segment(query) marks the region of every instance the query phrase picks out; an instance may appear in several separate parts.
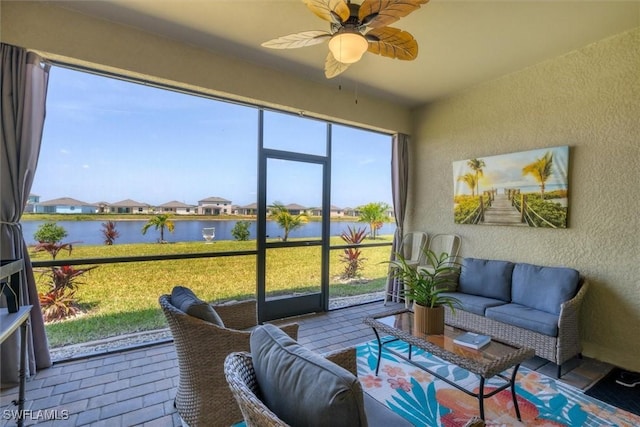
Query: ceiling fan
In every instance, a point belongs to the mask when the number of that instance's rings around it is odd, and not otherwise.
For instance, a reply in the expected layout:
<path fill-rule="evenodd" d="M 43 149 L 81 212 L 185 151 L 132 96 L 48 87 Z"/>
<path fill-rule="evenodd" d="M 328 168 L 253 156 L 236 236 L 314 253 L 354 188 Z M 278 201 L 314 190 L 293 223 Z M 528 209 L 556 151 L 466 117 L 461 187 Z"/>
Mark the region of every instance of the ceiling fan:
<path fill-rule="evenodd" d="M 366 51 L 387 57 L 405 60 L 414 60 L 419 52 L 417 42 L 410 33 L 388 25 L 418 9 L 430 0 L 365 0 L 360 4 L 353 3 L 349 0 L 302 0 L 313 13 L 330 23 L 330 31 L 314 30 L 301 32 L 284 36 L 262 43 L 263 47 L 278 49 L 288 49 L 305 47 L 321 43 L 328 40 L 329 50 L 325 63 L 325 77 L 332 78 L 342 73 L 353 63 L 358 62 Z"/>

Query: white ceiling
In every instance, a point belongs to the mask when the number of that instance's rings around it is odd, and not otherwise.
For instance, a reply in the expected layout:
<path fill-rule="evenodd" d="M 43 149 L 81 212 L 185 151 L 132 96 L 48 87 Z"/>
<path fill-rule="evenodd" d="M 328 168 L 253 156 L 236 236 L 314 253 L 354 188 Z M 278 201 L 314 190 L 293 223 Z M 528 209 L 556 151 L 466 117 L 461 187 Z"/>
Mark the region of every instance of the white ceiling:
<path fill-rule="evenodd" d="M 416 106 L 474 85 L 527 67 L 602 39 L 640 26 L 640 1 L 545 0 L 541 1 L 509 0 L 488 1 L 478 0 L 432 0 L 421 8 L 392 25 L 412 33 L 419 43 L 419 57 L 414 61 L 399 61 L 367 53 L 361 61 L 353 65 L 343 75 L 326 81 L 323 70 L 327 49 L 327 43 L 293 50 L 274 50 L 261 47 L 262 42 L 280 36 L 306 30 L 328 30 L 328 23 L 315 16 L 301 0 L 108 0 L 104 1 L 63 1 L 58 3 L 64 7 L 134 27 L 222 54 L 235 56 L 249 62 L 331 85 L 357 83 L 357 91 L 383 97 L 407 106 Z"/>

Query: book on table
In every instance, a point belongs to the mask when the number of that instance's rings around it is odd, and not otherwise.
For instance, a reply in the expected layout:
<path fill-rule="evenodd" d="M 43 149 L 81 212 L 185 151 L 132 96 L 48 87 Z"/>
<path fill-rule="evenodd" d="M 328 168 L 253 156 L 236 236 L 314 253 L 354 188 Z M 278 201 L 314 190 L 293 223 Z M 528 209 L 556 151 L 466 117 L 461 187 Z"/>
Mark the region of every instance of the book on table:
<path fill-rule="evenodd" d="M 487 335 L 483 335 L 470 332 L 466 332 L 458 336 L 454 339 L 454 343 L 460 345 L 476 349 L 482 348 L 491 342 L 491 337 Z"/>

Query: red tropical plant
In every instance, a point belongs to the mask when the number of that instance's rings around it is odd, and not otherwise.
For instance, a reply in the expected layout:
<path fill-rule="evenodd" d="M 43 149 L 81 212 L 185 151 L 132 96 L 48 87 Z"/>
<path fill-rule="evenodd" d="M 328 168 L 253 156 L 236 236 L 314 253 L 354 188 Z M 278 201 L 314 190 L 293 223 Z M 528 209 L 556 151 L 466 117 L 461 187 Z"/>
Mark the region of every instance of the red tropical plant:
<path fill-rule="evenodd" d="M 113 245 L 116 238 L 120 236 L 120 232 L 116 230 L 116 223 L 113 221 L 108 221 L 102 224 L 102 233 L 105 239 L 104 242 L 107 245 Z"/>
<path fill-rule="evenodd" d="M 68 251 L 68 254 L 71 254 L 73 247 L 73 243 L 64 243 L 40 242 L 34 246 L 34 252 L 40 252 L 45 251 L 49 253 L 55 261 L 57 255 L 60 251 L 64 250 Z"/>
<path fill-rule="evenodd" d="M 45 293 L 39 293 L 39 299 L 44 320 L 48 322 L 63 319 L 77 314 L 80 310 L 76 303 L 75 290 L 66 290 L 64 288 L 57 290 L 51 290 Z"/>
<path fill-rule="evenodd" d="M 346 265 L 341 277 L 345 279 L 349 279 L 357 277 L 359 272 L 363 267 L 363 263 L 366 259 L 361 257 L 361 248 L 345 248 L 340 258 Z M 348 244 L 360 244 L 366 237 L 366 228 L 360 228 L 354 229 L 348 226 L 348 230 L 342 232 L 340 237 Z"/>
<path fill-rule="evenodd" d="M 47 269 L 42 273 L 49 276 L 49 289 L 45 292 L 39 293 L 39 299 L 43 315 L 45 321 L 49 321 L 60 320 L 73 315 L 77 314 L 80 310 L 75 293 L 79 285 L 83 283 L 77 279 L 90 270 L 97 268 L 97 266 L 93 266 L 82 268 L 78 268 L 68 265 L 62 266 L 53 266 L 49 269 Z M 47 251 L 54 259 L 61 250 L 66 250 L 70 255 L 74 246 L 70 243 L 53 243 L 43 242 L 35 245 L 35 251 Z"/>
<path fill-rule="evenodd" d="M 75 291 L 77 289 L 78 285 L 84 283 L 77 280 L 78 277 L 91 270 L 97 268 L 97 266 L 93 266 L 81 269 L 77 269 L 72 266 L 64 265 L 66 266 L 52 267 L 51 278 L 52 276 L 52 288 L 56 290 L 61 289 L 67 289 Z"/>

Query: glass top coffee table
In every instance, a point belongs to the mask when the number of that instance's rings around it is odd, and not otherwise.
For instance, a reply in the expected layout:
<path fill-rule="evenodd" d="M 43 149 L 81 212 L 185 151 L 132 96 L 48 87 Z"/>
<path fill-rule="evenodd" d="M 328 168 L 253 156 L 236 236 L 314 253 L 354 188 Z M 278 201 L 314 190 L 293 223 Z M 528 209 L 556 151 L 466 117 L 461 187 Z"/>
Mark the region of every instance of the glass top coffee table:
<path fill-rule="evenodd" d="M 406 310 L 402 310 L 375 317 L 364 318 L 364 323 L 372 327 L 378 342 L 378 356 L 376 370 L 378 376 L 383 348 L 386 344 L 400 340 L 409 344 L 409 350 L 408 357 L 387 347 L 387 351 L 438 378 L 469 395 L 477 398 L 479 402 L 480 418 L 484 419 L 484 399 L 492 396 L 510 387 L 517 418 L 521 420 L 520 413 L 516 397 L 515 384 L 516 375 L 521 362 L 534 356 L 535 352 L 530 348 L 518 348 L 492 340 L 489 344 L 477 350 L 454 343 L 454 338 L 467 331 L 445 325 L 445 331 L 443 335 L 427 335 L 413 330 L 413 312 Z M 478 392 L 476 393 L 461 386 L 448 378 L 442 376 L 411 360 L 412 347 L 417 347 L 447 362 L 458 366 L 479 376 L 480 380 Z M 495 376 L 505 382 L 487 394 L 484 389 L 485 381 Z M 508 377 L 502 373 L 513 367 L 512 374 Z M 389 336 L 393 338 L 384 338 Z"/>

